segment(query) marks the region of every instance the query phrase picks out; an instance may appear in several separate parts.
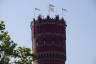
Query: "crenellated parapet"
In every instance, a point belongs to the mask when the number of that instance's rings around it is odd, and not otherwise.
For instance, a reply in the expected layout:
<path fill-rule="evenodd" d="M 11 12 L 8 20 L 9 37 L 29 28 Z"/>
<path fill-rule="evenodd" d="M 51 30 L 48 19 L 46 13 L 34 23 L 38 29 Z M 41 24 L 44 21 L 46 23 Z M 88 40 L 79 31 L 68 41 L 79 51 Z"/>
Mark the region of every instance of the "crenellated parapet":
<path fill-rule="evenodd" d="M 36 26 L 43 24 L 56 24 L 65 25 L 66 27 L 66 20 L 65 22 L 64 18 L 61 18 L 60 20 L 59 15 L 56 15 L 55 18 L 50 18 L 50 16 L 45 17 L 47 18 L 42 18 L 42 16 L 40 14 L 37 19 L 34 18 L 31 24 L 33 24 L 30 26 L 38 25 Z"/>

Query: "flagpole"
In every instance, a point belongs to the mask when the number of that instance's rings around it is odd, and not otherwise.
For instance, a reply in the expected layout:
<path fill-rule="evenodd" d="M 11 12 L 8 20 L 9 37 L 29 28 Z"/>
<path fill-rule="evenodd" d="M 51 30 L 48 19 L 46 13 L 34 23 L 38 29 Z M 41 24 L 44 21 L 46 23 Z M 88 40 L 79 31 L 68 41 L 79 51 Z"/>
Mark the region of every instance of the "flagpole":
<path fill-rule="evenodd" d="M 48 8 L 48 15 L 51 16 L 51 14 L 50 7 L 51 9 L 50 4 L 53 2 L 51 0 L 47 0 L 49 1 Z"/>
<path fill-rule="evenodd" d="M 49 12 L 49 16 L 51 16 L 50 13 L 50 9 Z"/>
<path fill-rule="evenodd" d="M 48 14 L 50 17 L 50 12 L 49 8 L 50 0 L 49 0 L 48 9 Z"/>
<path fill-rule="evenodd" d="M 62 10 L 62 17 L 63 19 L 63 15 L 64 11 L 63 13 L 63 7 Z"/>
<path fill-rule="evenodd" d="M 34 12 L 34 19 L 35 17 L 35 10 Z"/>
<path fill-rule="evenodd" d="M 49 4 L 48 6 L 48 10 L 47 8 L 48 13 L 49 17 L 50 15 Z"/>
<path fill-rule="evenodd" d="M 35 8 L 34 10 L 34 19 L 35 17 Z"/>

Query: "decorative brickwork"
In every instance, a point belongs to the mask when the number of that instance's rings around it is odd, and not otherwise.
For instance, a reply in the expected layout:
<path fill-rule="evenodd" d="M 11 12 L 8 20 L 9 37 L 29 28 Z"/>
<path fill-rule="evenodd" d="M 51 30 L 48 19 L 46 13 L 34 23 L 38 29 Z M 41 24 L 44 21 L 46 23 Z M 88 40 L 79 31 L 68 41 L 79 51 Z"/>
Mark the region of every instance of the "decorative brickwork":
<path fill-rule="evenodd" d="M 45 18 L 43 18 L 40 16 L 39 15 L 37 19 L 33 19 L 32 24 L 31 22 L 32 37 L 32 52 L 37 55 L 37 58 L 34 62 L 34 64 L 65 64 L 66 58 L 66 23 L 64 19 L 62 17 L 60 20 L 58 14 L 55 18 L 51 18 L 48 16 Z"/>

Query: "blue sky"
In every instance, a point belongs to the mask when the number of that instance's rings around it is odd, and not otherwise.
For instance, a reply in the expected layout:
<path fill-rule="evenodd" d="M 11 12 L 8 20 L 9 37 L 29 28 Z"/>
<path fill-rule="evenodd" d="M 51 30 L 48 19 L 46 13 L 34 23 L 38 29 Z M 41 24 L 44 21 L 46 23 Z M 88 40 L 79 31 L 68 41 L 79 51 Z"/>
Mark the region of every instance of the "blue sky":
<path fill-rule="evenodd" d="M 24 46 L 32 48 L 31 36 L 30 23 L 32 20 L 34 16 L 34 12 L 33 9 L 35 8 L 39 8 L 42 10 L 39 12 L 35 12 L 37 16 L 40 12 L 41 13 L 46 16 L 48 14 L 47 10 L 49 2 L 55 5 L 55 13 L 53 14 L 60 14 L 58 15 L 62 16 L 61 8 L 64 8 L 68 10 L 68 12 L 64 12 L 63 15 L 67 23 L 67 55 L 67 59 L 66 64 L 96 64 L 96 32 L 96 0 L 0 0 L 0 20 L 1 20 L 5 21 L 6 27 L 9 32 L 9 33 L 14 41 L 18 43 L 19 46 Z"/>

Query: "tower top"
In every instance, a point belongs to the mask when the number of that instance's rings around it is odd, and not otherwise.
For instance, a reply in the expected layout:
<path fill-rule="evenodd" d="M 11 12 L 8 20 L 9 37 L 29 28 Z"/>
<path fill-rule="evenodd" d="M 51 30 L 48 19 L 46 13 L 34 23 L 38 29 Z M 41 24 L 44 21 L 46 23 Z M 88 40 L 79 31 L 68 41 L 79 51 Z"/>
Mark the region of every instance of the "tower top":
<path fill-rule="evenodd" d="M 43 19 L 42 15 L 39 15 L 36 20 L 34 17 L 33 20 L 31 23 L 30 27 L 32 28 L 32 26 L 36 26 L 44 24 L 57 24 L 64 25 L 66 28 L 66 25 L 67 27 L 66 22 L 63 17 L 61 18 L 59 18 L 59 15 L 57 15 L 53 18 L 52 18 L 48 15 L 44 18 Z"/>
<path fill-rule="evenodd" d="M 39 15 L 36 20 L 34 17 L 32 23 L 38 23 L 51 22 L 61 23 L 65 25 L 66 25 L 66 22 L 63 17 L 61 18 L 60 19 L 59 15 L 57 15 L 53 18 L 52 18 L 48 15 L 44 18 L 43 19 L 42 15 Z"/>

